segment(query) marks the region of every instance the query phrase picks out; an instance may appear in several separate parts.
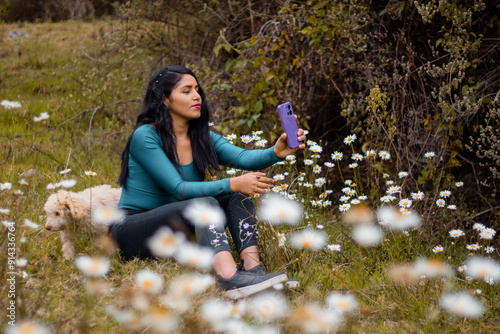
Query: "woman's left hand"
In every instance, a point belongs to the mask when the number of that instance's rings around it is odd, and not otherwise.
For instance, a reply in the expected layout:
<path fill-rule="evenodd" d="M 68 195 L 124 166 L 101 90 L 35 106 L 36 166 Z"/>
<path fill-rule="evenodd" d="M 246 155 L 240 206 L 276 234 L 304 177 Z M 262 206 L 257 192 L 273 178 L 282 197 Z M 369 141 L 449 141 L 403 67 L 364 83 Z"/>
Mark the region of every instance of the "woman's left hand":
<path fill-rule="evenodd" d="M 283 133 L 278 139 L 274 147 L 274 152 L 277 157 L 283 160 L 286 156 L 294 153 L 300 149 L 304 149 L 306 145 L 305 144 L 306 137 L 303 129 L 299 129 L 297 133 L 298 139 L 300 141 L 304 143 L 295 148 L 289 148 L 287 141 L 287 134 Z"/>

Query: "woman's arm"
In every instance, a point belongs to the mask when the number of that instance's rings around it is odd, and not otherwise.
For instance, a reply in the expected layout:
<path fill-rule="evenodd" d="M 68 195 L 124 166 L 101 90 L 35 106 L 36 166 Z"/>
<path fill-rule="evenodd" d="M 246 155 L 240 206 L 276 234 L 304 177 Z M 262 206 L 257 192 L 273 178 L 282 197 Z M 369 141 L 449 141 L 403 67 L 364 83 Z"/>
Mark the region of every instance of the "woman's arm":
<path fill-rule="evenodd" d="M 153 128 L 146 128 L 139 128 L 133 135 L 130 146 L 130 154 L 133 158 L 162 189 L 178 200 L 184 200 L 197 197 L 208 196 L 212 196 L 229 193 L 231 192 L 229 179 L 225 179 L 207 182 L 199 182 L 185 181 L 163 151 L 160 139 Z"/>
<path fill-rule="evenodd" d="M 305 144 L 301 144 L 299 147 L 292 149 L 289 148 L 286 140 L 286 133 L 283 133 L 278 139 L 275 146 L 262 150 L 257 149 L 253 150 L 248 150 L 235 146 L 230 143 L 223 137 L 215 133 L 211 132 L 210 134 L 217 154 L 219 159 L 219 163 L 223 165 L 252 171 L 262 169 L 284 159 L 287 155 L 295 153 L 297 150 L 305 148 Z M 302 129 L 299 129 L 298 134 L 298 140 L 304 142 L 306 138 Z"/>
<path fill-rule="evenodd" d="M 225 138 L 218 134 L 211 132 L 210 135 L 220 164 L 226 166 L 252 171 L 263 169 L 283 159 L 278 158 L 274 152 L 273 147 L 266 149 L 262 149 L 248 150 L 235 146 L 228 142 Z"/>

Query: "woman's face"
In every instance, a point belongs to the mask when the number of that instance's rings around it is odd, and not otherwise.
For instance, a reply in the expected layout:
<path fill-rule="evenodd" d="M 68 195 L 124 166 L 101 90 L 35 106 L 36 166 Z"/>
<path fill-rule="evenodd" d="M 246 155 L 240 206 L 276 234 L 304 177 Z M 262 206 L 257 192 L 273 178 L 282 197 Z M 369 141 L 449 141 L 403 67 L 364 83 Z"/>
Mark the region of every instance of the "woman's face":
<path fill-rule="evenodd" d="M 183 121 L 187 121 L 199 118 L 201 114 L 201 97 L 198 92 L 198 85 L 196 79 L 192 76 L 188 74 L 184 74 L 179 82 L 172 92 L 169 98 L 164 98 L 163 101 L 167 106 L 171 115 L 174 120 Z"/>

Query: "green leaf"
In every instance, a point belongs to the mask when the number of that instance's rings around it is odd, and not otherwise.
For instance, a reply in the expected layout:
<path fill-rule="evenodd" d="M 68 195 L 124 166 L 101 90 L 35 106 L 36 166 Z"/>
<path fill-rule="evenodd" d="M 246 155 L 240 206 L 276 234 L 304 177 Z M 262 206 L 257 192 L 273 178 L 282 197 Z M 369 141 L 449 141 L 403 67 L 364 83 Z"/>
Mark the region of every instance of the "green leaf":
<path fill-rule="evenodd" d="M 263 105 L 262 100 L 259 99 L 255 104 L 254 109 L 257 112 L 261 112 L 263 109 Z"/>

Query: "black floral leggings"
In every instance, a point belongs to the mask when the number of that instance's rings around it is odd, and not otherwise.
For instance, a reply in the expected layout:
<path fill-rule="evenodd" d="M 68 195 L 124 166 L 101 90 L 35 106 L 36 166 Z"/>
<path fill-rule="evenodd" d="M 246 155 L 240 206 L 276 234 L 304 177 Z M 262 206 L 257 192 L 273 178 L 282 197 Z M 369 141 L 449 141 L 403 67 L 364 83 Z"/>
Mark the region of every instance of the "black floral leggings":
<path fill-rule="evenodd" d="M 181 231 L 189 237 L 194 234 L 200 246 L 210 247 L 216 253 L 222 251 L 231 251 L 226 234 L 226 227 L 228 227 L 238 253 L 250 246 L 258 245 L 258 230 L 254 204 L 252 198 L 240 193 L 233 193 L 214 197 L 203 197 L 209 204 L 219 206 L 226 212 L 226 226 L 196 227 L 183 217 L 183 212 L 192 202 L 201 198 L 170 203 L 149 211 L 141 211 L 127 210 L 127 215 L 124 220 L 112 226 L 112 235 L 120 250 L 122 257 L 129 259 L 134 257 L 147 258 L 154 257 L 147 246 L 147 242 L 161 226 L 167 226 L 176 231 Z"/>

